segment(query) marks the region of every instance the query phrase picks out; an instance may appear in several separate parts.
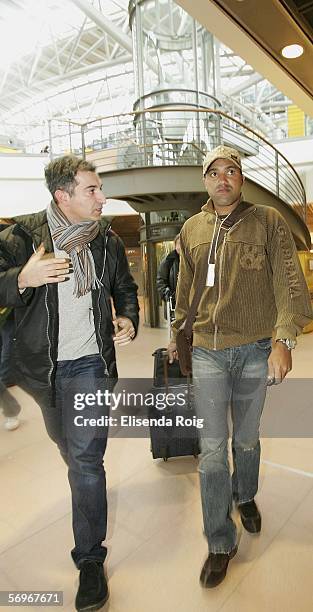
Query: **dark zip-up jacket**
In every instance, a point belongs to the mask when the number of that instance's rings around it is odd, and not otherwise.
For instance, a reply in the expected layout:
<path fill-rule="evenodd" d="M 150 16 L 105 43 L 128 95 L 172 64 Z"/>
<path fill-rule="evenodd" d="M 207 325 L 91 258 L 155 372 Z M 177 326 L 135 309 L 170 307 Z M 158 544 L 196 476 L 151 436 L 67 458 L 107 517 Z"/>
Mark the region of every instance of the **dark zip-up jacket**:
<path fill-rule="evenodd" d="M 157 286 L 160 297 L 164 300 L 168 299 L 167 291 L 169 290 L 172 297 L 175 298 L 179 269 L 179 255 L 175 249 L 168 254 L 161 262 L 159 268 L 157 276 Z"/>
<path fill-rule="evenodd" d="M 35 288 L 27 288 L 21 295 L 18 289 L 18 274 L 36 249 L 43 242 L 46 252 L 53 252 L 53 245 L 47 221 L 46 210 L 35 214 L 15 217 L 15 223 L 0 233 L 0 305 L 14 307 L 16 327 L 15 342 L 16 364 L 18 383 L 31 393 L 33 388 L 41 389 L 53 386 L 55 368 L 57 360 L 59 323 L 58 314 L 58 284 L 48 284 Z M 116 381 L 117 373 L 115 351 L 112 337 L 114 330 L 112 322 L 111 296 L 113 300 L 116 316 L 128 317 L 132 322 L 137 333 L 139 319 L 138 314 L 137 286 L 130 273 L 123 243 L 115 234 L 106 227 L 106 222 L 101 221 L 99 235 L 89 244 L 94 259 L 97 277 L 101 281 L 102 287 L 92 290 L 92 300 L 96 337 L 99 348 L 99 353 L 104 363 L 104 373 Z"/>

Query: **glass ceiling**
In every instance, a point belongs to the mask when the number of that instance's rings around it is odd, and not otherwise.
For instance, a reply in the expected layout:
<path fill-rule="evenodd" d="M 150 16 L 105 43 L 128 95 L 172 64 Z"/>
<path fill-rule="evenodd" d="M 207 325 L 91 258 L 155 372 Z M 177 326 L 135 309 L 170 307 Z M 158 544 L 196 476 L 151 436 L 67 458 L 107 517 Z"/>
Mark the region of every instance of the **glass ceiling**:
<path fill-rule="evenodd" d="M 129 27 L 128 0 L 18 0 L 0 0 L 0 133 L 14 135 L 29 141 L 30 131 L 46 129 L 48 118 L 70 118 L 77 121 L 85 121 L 96 117 L 131 111 L 134 98 L 134 83 L 131 47 L 132 39 Z M 226 111 L 239 114 L 239 104 L 267 128 L 277 126 L 283 130 L 286 123 L 286 109 L 290 102 L 279 92 L 229 49 L 217 42 L 220 67 L 220 86 L 222 102 Z M 96 11 L 91 19 L 89 7 Z"/>

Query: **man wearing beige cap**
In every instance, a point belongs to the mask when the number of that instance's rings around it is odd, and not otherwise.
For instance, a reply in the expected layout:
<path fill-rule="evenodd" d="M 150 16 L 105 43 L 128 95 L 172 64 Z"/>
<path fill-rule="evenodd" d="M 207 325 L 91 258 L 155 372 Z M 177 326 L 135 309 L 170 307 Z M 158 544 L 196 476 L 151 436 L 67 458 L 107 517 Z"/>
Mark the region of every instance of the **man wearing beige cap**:
<path fill-rule="evenodd" d="M 237 529 L 232 517 L 233 504 L 237 505 L 243 527 L 250 533 L 259 533 L 261 529 L 261 515 L 254 500 L 258 487 L 260 452 L 259 427 L 267 385 L 280 383 L 292 368 L 291 349 L 296 345 L 296 338 L 312 317 L 309 295 L 290 230 L 280 214 L 269 206 L 256 206 L 243 200 L 241 192 L 244 181 L 239 151 L 225 146 L 220 146 L 206 154 L 203 166 L 204 185 L 210 197 L 199 213 L 187 220 L 181 231 L 181 254 L 173 337 L 168 349 L 170 361 L 177 356 L 175 339 L 177 332 L 184 324 L 196 287 L 206 279 L 193 326 L 193 345 L 192 364 L 197 416 L 203 418 L 204 426 L 200 431 L 202 452 L 199 467 L 204 529 L 208 541 L 209 553 L 201 571 L 200 580 L 203 587 L 214 588 L 225 578 L 229 562 L 237 552 Z M 229 404 L 231 408 L 233 473 L 231 477 L 228 461 L 228 445 L 229 431 L 227 419 Z"/>

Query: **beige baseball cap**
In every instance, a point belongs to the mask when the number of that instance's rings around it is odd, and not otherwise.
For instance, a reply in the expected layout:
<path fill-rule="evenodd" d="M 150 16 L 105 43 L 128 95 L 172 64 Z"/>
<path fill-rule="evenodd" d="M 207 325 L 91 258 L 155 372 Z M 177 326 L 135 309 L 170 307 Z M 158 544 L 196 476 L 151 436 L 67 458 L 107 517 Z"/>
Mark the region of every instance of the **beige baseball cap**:
<path fill-rule="evenodd" d="M 240 153 L 236 149 L 222 145 L 220 145 L 207 153 L 204 159 L 203 164 L 203 175 L 204 177 L 208 169 L 213 162 L 218 159 L 227 159 L 232 160 L 235 164 L 237 166 L 242 170 L 241 160 Z"/>

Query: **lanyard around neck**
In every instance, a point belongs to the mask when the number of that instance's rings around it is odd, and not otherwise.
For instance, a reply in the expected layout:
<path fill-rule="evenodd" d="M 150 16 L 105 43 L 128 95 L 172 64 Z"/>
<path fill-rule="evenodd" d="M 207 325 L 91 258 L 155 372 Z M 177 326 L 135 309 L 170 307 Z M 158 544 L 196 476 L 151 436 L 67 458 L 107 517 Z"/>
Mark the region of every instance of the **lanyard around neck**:
<path fill-rule="evenodd" d="M 208 259 L 208 263 L 215 263 L 216 259 L 219 238 L 221 229 L 231 213 L 228 214 L 223 220 L 220 224 L 216 232 L 217 225 L 218 221 L 218 217 L 217 213 L 215 213 L 216 215 L 213 233 L 212 239 L 209 252 Z M 212 255 L 213 253 L 213 257 L 212 259 Z"/>

